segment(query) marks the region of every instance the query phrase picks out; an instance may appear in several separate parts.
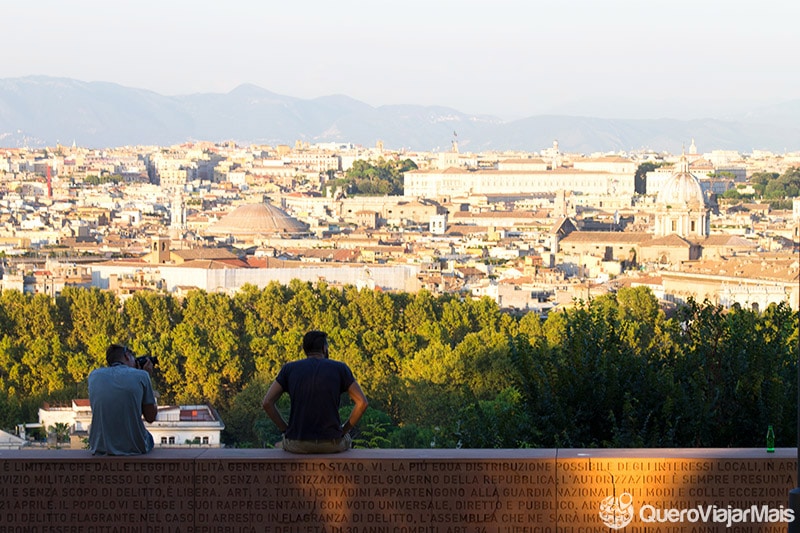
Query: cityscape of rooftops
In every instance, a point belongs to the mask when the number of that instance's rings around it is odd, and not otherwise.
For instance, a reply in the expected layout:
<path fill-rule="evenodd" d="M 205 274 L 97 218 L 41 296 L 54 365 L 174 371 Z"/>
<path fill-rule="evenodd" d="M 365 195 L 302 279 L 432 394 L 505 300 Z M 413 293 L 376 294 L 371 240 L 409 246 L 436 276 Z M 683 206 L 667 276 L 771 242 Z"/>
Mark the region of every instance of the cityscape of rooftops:
<path fill-rule="evenodd" d="M 467 294 L 477 298 L 488 296 L 502 308 L 545 314 L 591 292 L 596 295 L 625 286 L 647 285 L 663 301 L 707 300 L 727 307 L 735 304 L 758 309 L 783 301 L 798 309 L 798 169 L 800 154 L 757 152 L 745 155 L 727 150 L 698 151 L 693 139 L 685 153 L 595 154 L 591 156 L 561 152 L 558 141 L 535 152 L 461 153 L 456 140 L 446 152 L 410 152 L 340 143 L 257 146 L 199 142 L 167 147 L 130 147 L 102 150 L 59 145 L 40 149 L 0 149 L 2 245 L 6 265 L 1 287 L 56 296 L 66 286 L 98 287 L 126 295 L 155 288 L 171 293 L 191 287 L 234 294 L 245 282 L 261 286 L 286 276 L 395 291 Z M 200 274 L 207 270 L 243 271 L 220 279 Z M 167 247 L 156 253 L 155 241 Z"/>

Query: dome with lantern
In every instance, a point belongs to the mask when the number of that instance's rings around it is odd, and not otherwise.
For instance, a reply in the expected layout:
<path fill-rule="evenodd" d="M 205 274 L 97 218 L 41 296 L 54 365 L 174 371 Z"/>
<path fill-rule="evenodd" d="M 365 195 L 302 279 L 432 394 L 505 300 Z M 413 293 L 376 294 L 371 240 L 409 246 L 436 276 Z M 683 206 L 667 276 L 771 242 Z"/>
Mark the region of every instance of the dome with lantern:
<path fill-rule="evenodd" d="M 656 204 L 662 206 L 670 206 L 678 208 L 683 207 L 702 207 L 706 205 L 705 198 L 702 188 L 698 179 L 689 172 L 689 164 L 684 154 L 682 156 L 678 166 L 678 171 L 669 178 L 659 193 L 656 200 Z"/>
<path fill-rule="evenodd" d="M 710 211 L 706 201 L 704 192 L 698 179 L 689 172 L 689 165 L 684 152 L 680 160 L 677 171 L 666 182 L 656 198 L 656 211 L 654 232 L 657 238 L 674 234 L 684 239 L 697 240 L 706 238 L 710 233 Z"/>

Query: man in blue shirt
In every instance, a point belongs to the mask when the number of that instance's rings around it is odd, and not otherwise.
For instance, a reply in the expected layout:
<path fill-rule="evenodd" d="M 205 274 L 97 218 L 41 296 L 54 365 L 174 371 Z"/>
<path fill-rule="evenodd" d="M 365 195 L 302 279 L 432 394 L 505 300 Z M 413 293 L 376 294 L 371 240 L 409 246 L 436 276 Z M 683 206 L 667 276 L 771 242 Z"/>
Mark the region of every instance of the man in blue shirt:
<path fill-rule="evenodd" d="M 91 372 L 88 379 L 89 398 L 92 411 L 92 421 L 89 434 L 89 446 L 92 453 L 98 455 L 135 455 L 149 452 L 154 446 L 153 437 L 144 427 L 142 416 L 150 424 L 156 419 L 157 407 L 150 378 L 153 368 L 152 362 L 148 359 L 141 370 L 137 368 L 135 355 L 124 346 L 113 344 L 106 351 L 107 367 L 99 368 Z"/>
<path fill-rule="evenodd" d="M 326 333 L 319 331 L 309 331 L 303 338 L 303 349 L 306 355 L 304 359 L 285 364 L 268 390 L 262 402 L 262 408 L 283 434 L 282 446 L 284 450 L 296 453 L 335 453 L 345 451 L 351 447 L 352 441 L 349 431 L 356 425 L 368 406 L 368 401 L 346 363 L 329 360 L 328 355 L 329 348 Z M 346 391 L 355 404 L 347 421 L 342 425 L 339 416 L 340 397 Z M 291 401 L 289 423 L 285 422 L 275 404 L 284 391 L 288 393 Z"/>

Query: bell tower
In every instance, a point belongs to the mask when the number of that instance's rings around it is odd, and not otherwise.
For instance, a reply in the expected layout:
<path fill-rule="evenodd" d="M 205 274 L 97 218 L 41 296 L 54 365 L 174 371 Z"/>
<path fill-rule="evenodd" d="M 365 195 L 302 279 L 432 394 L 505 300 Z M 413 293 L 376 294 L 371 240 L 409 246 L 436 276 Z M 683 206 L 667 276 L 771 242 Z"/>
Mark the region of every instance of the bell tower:
<path fill-rule="evenodd" d="M 171 258 L 170 247 L 171 242 L 168 237 L 160 236 L 154 236 L 151 245 L 151 252 L 149 255 L 150 263 L 155 264 L 164 264 L 169 263 Z"/>

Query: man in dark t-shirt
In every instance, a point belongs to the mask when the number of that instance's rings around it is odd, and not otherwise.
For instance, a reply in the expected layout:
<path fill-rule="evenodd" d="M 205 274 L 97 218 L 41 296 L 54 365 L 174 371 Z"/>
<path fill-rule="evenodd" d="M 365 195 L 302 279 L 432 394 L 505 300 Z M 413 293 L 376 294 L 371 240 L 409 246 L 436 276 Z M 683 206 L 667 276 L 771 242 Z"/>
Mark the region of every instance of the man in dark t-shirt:
<path fill-rule="evenodd" d="M 351 448 L 352 442 L 349 432 L 366 410 L 368 402 L 347 364 L 328 359 L 327 333 L 319 331 L 309 331 L 303 338 L 303 349 L 306 355 L 304 359 L 285 364 L 268 390 L 262 402 L 262 408 L 283 434 L 282 446 L 284 450 L 296 453 L 337 453 Z M 341 395 L 346 391 L 353 401 L 354 406 L 346 423 L 342 425 L 338 413 Z M 284 392 L 288 393 L 291 401 L 290 415 L 288 425 L 276 407 L 277 400 Z"/>

